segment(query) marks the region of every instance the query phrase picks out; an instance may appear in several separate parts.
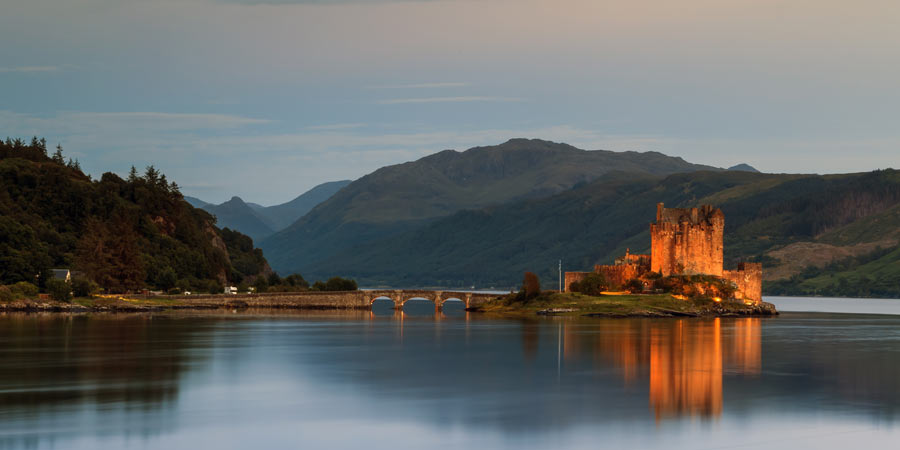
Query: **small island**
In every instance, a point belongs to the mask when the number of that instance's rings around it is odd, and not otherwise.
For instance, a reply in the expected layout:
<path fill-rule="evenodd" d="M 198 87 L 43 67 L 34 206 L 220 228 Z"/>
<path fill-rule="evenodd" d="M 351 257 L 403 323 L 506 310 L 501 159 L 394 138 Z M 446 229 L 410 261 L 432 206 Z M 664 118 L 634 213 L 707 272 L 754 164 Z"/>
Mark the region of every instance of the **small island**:
<path fill-rule="evenodd" d="M 631 254 L 629 250 L 612 265 L 595 265 L 593 272 L 566 272 L 563 292 L 541 291 L 537 275 L 525 273 L 522 290 L 475 308 L 480 311 L 502 314 L 533 314 L 578 315 L 612 317 L 640 317 L 770 315 L 778 314 L 773 304 L 761 301 L 762 267 L 760 263 L 739 263 L 736 270 L 724 270 L 724 215 L 720 209 L 707 205 L 696 208 L 665 208 L 662 202 L 657 207 L 656 223 L 650 224 L 651 254 Z"/>

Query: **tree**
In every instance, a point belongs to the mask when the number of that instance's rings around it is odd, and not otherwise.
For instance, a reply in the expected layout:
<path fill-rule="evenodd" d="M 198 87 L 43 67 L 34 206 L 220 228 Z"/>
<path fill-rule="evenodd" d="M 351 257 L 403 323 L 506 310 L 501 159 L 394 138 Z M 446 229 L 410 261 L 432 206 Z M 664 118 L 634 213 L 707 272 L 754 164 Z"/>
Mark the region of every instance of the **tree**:
<path fill-rule="evenodd" d="M 65 165 L 65 160 L 63 156 L 61 144 L 56 146 L 56 150 L 52 156 L 52 160 L 56 163 L 61 165 Z"/>
<path fill-rule="evenodd" d="M 284 278 L 283 282 L 287 285 L 294 287 L 309 288 L 309 283 L 303 278 L 301 274 L 294 273 Z"/>
<path fill-rule="evenodd" d="M 269 286 L 268 280 L 264 276 L 260 276 L 255 279 L 254 285 L 257 293 L 262 293 L 267 291 Z"/>
<path fill-rule="evenodd" d="M 91 297 L 98 291 L 98 285 L 90 279 L 83 277 L 77 277 L 72 280 L 71 288 L 75 297 Z"/>
<path fill-rule="evenodd" d="M 57 279 L 51 279 L 46 282 L 48 292 L 53 300 L 61 302 L 69 302 L 71 299 L 71 286 L 65 281 Z"/>
<path fill-rule="evenodd" d="M 282 284 L 283 282 L 279 275 L 278 276 L 277 272 L 273 272 L 269 275 L 268 280 L 268 285 L 271 286 L 277 286 Z"/>
<path fill-rule="evenodd" d="M 157 277 L 157 287 L 165 291 L 168 291 L 176 286 L 177 281 L 177 277 L 175 271 L 170 267 L 166 267 L 161 270 Z"/>
<path fill-rule="evenodd" d="M 523 279 L 523 286 L 522 290 L 525 294 L 526 298 L 532 298 L 537 296 L 540 294 L 541 290 L 539 279 L 535 273 L 529 272 L 525 272 Z"/>
<path fill-rule="evenodd" d="M 602 294 L 602 292 L 609 289 L 609 284 L 604 275 L 597 273 L 590 273 L 580 281 L 572 283 L 569 287 L 570 291 L 582 293 L 583 295 L 598 296 Z"/>
<path fill-rule="evenodd" d="M 139 177 L 136 168 L 132 165 L 130 169 L 129 174 L 127 181 L 131 184 L 132 184 L 136 183 Z"/>
<path fill-rule="evenodd" d="M 320 281 L 316 281 L 313 286 L 313 290 L 328 291 L 353 291 L 358 290 L 358 286 L 355 280 L 338 277 L 333 277 L 324 282 Z"/>

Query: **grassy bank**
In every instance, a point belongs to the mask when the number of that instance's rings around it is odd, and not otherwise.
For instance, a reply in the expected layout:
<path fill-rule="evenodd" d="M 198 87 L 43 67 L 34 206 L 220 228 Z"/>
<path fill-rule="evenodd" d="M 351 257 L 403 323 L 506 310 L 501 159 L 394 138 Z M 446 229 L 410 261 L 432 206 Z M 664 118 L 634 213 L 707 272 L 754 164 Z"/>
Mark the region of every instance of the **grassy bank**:
<path fill-rule="evenodd" d="M 480 307 L 479 311 L 487 313 L 507 315 L 531 315 L 542 314 L 565 315 L 580 315 L 610 317 L 649 317 L 704 316 L 761 315 L 777 315 L 774 305 L 764 302 L 759 305 L 747 305 L 741 302 L 729 301 L 717 302 L 709 298 L 680 299 L 668 294 L 640 295 L 615 295 L 589 296 L 577 293 L 560 293 L 553 291 L 546 291 L 530 299 L 524 300 L 515 293 Z"/>

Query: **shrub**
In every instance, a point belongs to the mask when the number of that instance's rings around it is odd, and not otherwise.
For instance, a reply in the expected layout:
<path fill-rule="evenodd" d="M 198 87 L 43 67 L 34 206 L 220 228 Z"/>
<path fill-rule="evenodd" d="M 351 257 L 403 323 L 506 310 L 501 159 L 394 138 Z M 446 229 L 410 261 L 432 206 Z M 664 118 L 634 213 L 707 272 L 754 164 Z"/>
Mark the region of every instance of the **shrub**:
<path fill-rule="evenodd" d="M 570 290 L 584 294 L 584 295 L 597 296 L 601 295 L 603 291 L 609 290 L 609 284 L 604 275 L 597 273 L 588 274 L 583 280 L 570 284 Z"/>
<path fill-rule="evenodd" d="M 38 295 L 39 291 L 38 287 L 31 283 L 25 281 L 21 281 L 14 284 L 11 289 L 14 294 L 18 294 L 25 297 L 34 297 Z"/>
<path fill-rule="evenodd" d="M 644 288 L 644 284 L 640 279 L 636 278 L 631 278 L 633 279 L 628 280 L 624 286 L 624 289 L 631 293 L 639 293 L 643 292 Z"/>
<path fill-rule="evenodd" d="M 77 297 L 91 297 L 98 291 L 99 287 L 95 282 L 87 278 L 81 277 L 77 277 L 72 280 L 71 287 L 72 293 Z"/>
<path fill-rule="evenodd" d="M 309 288 L 309 283 L 299 274 L 291 274 L 283 279 L 283 283 L 292 287 Z"/>
<path fill-rule="evenodd" d="M 531 272 L 525 272 L 523 279 L 523 285 L 522 290 L 524 293 L 526 298 L 532 298 L 540 295 L 541 290 L 539 278 L 538 279 L 537 275 Z"/>
<path fill-rule="evenodd" d="M 9 287 L 5 286 L 0 286 L 0 302 L 9 302 L 15 300 L 15 295 Z"/>
<path fill-rule="evenodd" d="M 263 276 L 258 276 L 255 281 L 254 284 L 257 293 L 263 293 L 267 291 L 269 286 L 268 280 Z"/>
<path fill-rule="evenodd" d="M 326 291 L 354 291 L 358 289 L 358 286 L 355 280 L 338 277 L 333 277 L 324 282 L 320 281 L 316 281 L 313 286 L 313 290 Z"/>
<path fill-rule="evenodd" d="M 222 294 L 224 291 L 224 286 L 220 283 L 218 281 L 212 280 L 207 284 L 207 292 L 211 294 Z"/>
<path fill-rule="evenodd" d="M 61 302 L 69 302 L 71 299 L 71 286 L 63 280 L 55 279 L 49 279 L 46 284 L 48 293 L 53 300 Z"/>
<path fill-rule="evenodd" d="M 175 287 L 168 290 L 167 293 L 169 295 L 179 295 L 183 293 L 183 290 L 179 288 Z"/>

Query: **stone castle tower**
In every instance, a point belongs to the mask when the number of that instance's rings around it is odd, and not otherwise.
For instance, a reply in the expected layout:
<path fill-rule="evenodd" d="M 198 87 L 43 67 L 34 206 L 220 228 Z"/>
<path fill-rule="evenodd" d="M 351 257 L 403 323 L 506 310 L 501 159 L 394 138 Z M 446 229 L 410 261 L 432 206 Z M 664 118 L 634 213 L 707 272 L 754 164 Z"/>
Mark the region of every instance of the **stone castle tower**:
<path fill-rule="evenodd" d="M 740 263 L 737 270 L 724 270 L 724 214 L 720 209 L 707 205 L 696 208 L 665 208 L 663 203 L 658 203 L 656 222 L 650 225 L 651 237 L 651 255 L 636 255 L 627 251 L 624 257 L 615 259 L 615 265 L 595 265 L 593 273 L 600 273 L 614 286 L 621 287 L 633 279 L 640 279 L 650 272 L 657 272 L 663 276 L 684 275 L 712 275 L 732 282 L 736 290 L 733 297 L 744 302 L 759 303 L 762 299 L 762 265 L 758 263 Z M 569 291 L 572 283 L 582 280 L 592 272 L 565 272 L 565 290 Z"/>
<path fill-rule="evenodd" d="M 651 239 L 651 271 L 660 273 L 664 276 L 685 274 L 689 275 L 700 274 L 723 276 L 723 253 L 724 215 L 720 209 L 707 205 L 696 208 L 665 208 L 663 203 L 658 203 L 656 223 L 650 225 Z"/>

